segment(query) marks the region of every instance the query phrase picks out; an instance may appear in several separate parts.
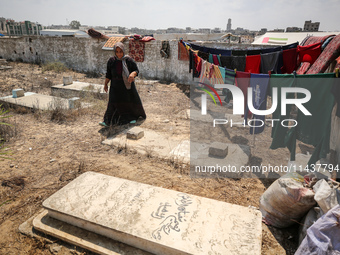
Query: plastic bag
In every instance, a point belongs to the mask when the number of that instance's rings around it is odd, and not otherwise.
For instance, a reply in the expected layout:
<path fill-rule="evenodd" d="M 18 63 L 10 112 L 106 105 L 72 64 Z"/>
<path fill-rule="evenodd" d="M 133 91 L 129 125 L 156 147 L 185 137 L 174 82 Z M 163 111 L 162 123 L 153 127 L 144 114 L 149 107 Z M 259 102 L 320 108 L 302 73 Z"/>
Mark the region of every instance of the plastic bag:
<path fill-rule="evenodd" d="M 323 213 L 327 213 L 328 211 L 340 203 L 338 203 L 337 193 L 337 189 L 331 188 L 329 184 L 328 184 L 326 180 L 322 179 L 323 180 L 319 180 L 314 186 L 313 189 L 315 193 L 314 199 L 318 204 L 323 212 Z"/>
<path fill-rule="evenodd" d="M 340 254 L 340 205 L 338 205 L 329 211 L 319 219 L 307 230 L 307 234 L 295 254 L 296 255 L 303 255 L 307 254 L 316 255 L 321 255 L 325 254 L 330 255 L 336 255 Z"/>
<path fill-rule="evenodd" d="M 287 227 L 295 223 L 299 220 L 315 205 L 314 192 L 310 189 L 303 186 L 304 180 L 303 176 L 302 176 L 297 173 L 288 173 L 277 180 L 264 192 L 260 199 L 260 211 L 261 211 L 265 222 L 270 225 L 280 228 Z"/>

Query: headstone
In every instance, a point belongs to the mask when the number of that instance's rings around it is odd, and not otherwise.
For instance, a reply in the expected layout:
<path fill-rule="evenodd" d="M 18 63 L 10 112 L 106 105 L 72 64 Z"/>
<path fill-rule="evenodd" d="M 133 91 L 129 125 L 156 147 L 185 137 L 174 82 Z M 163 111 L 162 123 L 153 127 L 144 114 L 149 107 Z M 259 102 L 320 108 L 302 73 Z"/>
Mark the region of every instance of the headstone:
<path fill-rule="evenodd" d="M 48 210 L 48 216 L 82 228 L 139 248 L 155 254 L 196 254 L 261 254 L 262 217 L 260 212 L 254 209 L 157 187 L 92 172 L 86 172 L 64 187 L 43 202 L 44 208 Z"/>
<path fill-rule="evenodd" d="M 24 95 L 24 90 L 22 89 L 13 89 L 12 92 L 13 98 L 23 97 Z"/>
<path fill-rule="evenodd" d="M 214 142 L 209 148 L 209 156 L 224 158 L 228 155 L 228 145 L 224 143 Z"/>
<path fill-rule="evenodd" d="M 137 140 L 143 137 L 144 135 L 144 130 L 142 128 L 136 127 L 135 127 L 131 128 L 131 129 L 127 131 L 127 138 L 130 139 Z"/>
<path fill-rule="evenodd" d="M 69 85 L 73 83 L 72 76 L 64 76 L 63 79 L 63 84 L 65 85 Z"/>
<path fill-rule="evenodd" d="M 75 97 L 68 99 L 69 107 L 69 109 L 74 109 L 79 107 L 80 105 L 79 97 Z"/>

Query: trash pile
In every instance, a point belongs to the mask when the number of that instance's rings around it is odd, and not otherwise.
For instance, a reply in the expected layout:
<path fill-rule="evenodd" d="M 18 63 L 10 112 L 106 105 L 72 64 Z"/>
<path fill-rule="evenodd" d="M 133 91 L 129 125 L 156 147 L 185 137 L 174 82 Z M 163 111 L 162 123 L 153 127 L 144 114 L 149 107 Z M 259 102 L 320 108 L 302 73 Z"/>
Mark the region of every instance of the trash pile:
<path fill-rule="evenodd" d="M 263 216 L 263 221 L 267 224 L 279 228 L 283 228 L 288 227 L 296 223 L 300 223 L 299 236 L 299 248 L 294 255 L 311 254 L 340 254 L 340 183 L 328 178 L 327 180 L 319 178 L 314 174 L 308 174 L 303 176 L 295 172 L 286 174 L 274 182 L 264 193 L 260 199 L 260 210 Z"/>

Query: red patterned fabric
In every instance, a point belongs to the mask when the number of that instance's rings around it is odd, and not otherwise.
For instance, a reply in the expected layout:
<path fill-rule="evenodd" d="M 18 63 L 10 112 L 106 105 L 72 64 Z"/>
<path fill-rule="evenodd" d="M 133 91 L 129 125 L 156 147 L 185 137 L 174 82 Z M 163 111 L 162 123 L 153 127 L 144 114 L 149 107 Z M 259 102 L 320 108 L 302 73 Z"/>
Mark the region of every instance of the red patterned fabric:
<path fill-rule="evenodd" d="M 308 71 L 307 74 L 311 74 L 324 73 L 325 71 L 336 58 L 339 57 L 340 53 L 340 34 L 339 34 L 330 41 L 330 42 L 315 62 Z"/>
<path fill-rule="evenodd" d="M 311 66 L 309 62 L 306 62 L 302 63 L 302 64 L 296 73 L 299 74 L 305 74 L 309 68 Z"/>
<path fill-rule="evenodd" d="M 303 42 L 303 46 L 305 46 L 317 43 L 322 43 L 330 37 L 335 35 L 326 35 L 328 36 L 320 37 L 312 36 L 308 37 L 304 43 Z M 306 64 L 302 63 L 302 65 L 298 68 L 297 73 L 299 74 L 303 74 L 307 72 L 310 66 L 310 64 Z M 301 62 L 300 58 L 299 60 L 299 64 Z M 303 70 L 300 70 L 301 69 Z"/>
<path fill-rule="evenodd" d="M 130 40 L 129 45 L 129 53 L 130 57 L 131 57 L 137 62 L 143 62 L 144 60 L 144 53 L 145 43 L 137 40 Z"/>

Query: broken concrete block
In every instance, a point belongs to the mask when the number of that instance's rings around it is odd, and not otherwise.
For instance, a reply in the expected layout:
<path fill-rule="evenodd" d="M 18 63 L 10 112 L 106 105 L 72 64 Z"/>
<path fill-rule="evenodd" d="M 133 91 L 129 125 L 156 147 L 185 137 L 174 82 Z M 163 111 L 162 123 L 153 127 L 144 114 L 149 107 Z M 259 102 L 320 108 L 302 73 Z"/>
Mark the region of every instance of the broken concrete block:
<path fill-rule="evenodd" d="M 63 79 L 63 84 L 65 85 L 69 85 L 73 83 L 72 76 L 64 76 Z"/>
<path fill-rule="evenodd" d="M 74 98 L 70 98 L 68 101 L 69 105 L 69 109 L 72 109 L 79 108 L 80 104 L 79 97 L 72 97 Z"/>
<path fill-rule="evenodd" d="M 6 59 L 0 59 L 0 66 L 2 64 L 6 64 L 7 63 Z"/>
<path fill-rule="evenodd" d="M 22 89 L 13 89 L 12 92 L 13 98 L 23 97 L 24 95 L 24 90 Z"/>
<path fill-rule="evenodd" d="M 228 155 L 228 145 L 223 143 L 215 142 L 209 147 L 209 156 L 224 158 L 225 157 Z"/>
<path fill-rule="evenodd" d="M 136 127 L 135 127 L 131 128 L 131 129 L 127 131 L 127 137 L 128 139 L 132 139 L 137 140 L 143 137 L 144 137 L 144 130 L 142 128 Z"/>

